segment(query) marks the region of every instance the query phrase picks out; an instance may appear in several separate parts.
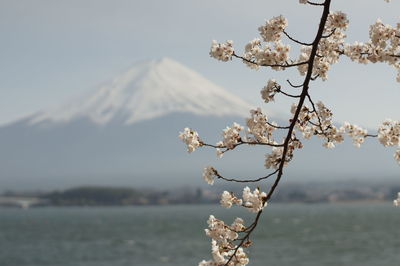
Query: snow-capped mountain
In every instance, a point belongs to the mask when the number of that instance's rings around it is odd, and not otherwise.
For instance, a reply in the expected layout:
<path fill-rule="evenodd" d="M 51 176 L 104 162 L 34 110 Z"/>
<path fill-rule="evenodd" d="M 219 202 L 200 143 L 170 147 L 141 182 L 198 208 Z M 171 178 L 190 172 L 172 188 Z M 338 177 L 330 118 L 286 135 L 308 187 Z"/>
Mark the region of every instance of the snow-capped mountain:
<path fill-rule="evenodd" d="M 60 107 L 34 115 L 30 120 L 31 124 L 36 124 L 42 122 L 67 122 L 76 119 L 87 118 L 97 124 L 106 124 L 115 118 L 127 125 L 137 122 L 155 118 L 173 113 L 189 113 L 206 116 L 243 116 L 247 114 L 251 106 L 243 100 L 211 82 L 197 73 L 168 57 L 163 59 L 140 63 L 114 78 L 113 80 L 102 85 L 95 93 Z"/>
<path fill-rule="evenodd" d="M 62 106 L 37 113 L 15 122 L 0 127 L 0 191 L 8 189 L 38 189 L 61 188 L 79 185 L 103 185 L 154 186 L 158 188 L 166 186 L 199 185 L 204 183 L 201 177 L 202 169 L 208 165 L 213 165 L 225 175 L 235 177 L 261 177 L 268 171 L 263 167 L 265 155 L 271 151 L 266 147 L 239 147 L 235 151 L 227 153 L 222 160 L 218 160 L 213 149 L 203 148 L 188 156 L 185 145 L 177 138 L 179 133 L 185 126 L 198 130 L 201 138 L 208 143 L 215 143 L 221 139 L 221 130 L 235 121 L 244 124 L 244 117 L 252 106 L 184 66 L 170 59 L 140 63 L 103 85 L 93 93 Z M 390 176 L 397 176 L 398 168 L 392 157 L 392 153 L 375 142 L 367 142 L 360 150 L 354 149 L 350 143 L 340 145 L 334 150 L 323 149 L 319 140 L 304 141 L 304 148 L 298 151 L 285 173 L 290 180 L 340 178 L 383 175 Z"/>
<path fill-rule="evenodd" d="M 0 188 L 33 188 L 70 186 L 78 184 L 130 184 L 147 185 L 149 180 L 166 184 L 173 180 L 189 176 L 201 169 L 206 161 L 205 157 L 193 160 L 187 153 L 185 147 L 178 138 L 179 131 L 188 126 L 199 130 L 204 137 L 210 137 L 212 144 L 216 141 L 222 129 L 234 121 L 242 122 L 252 106 L 236 96 L 172 59 L 163 59 L 139 63 L 96 89 L 95 91 L 61 106 L 39 112 L 17 121 L 0 127 Z M 188 183 L 193 182 L 186 177 Z"/>

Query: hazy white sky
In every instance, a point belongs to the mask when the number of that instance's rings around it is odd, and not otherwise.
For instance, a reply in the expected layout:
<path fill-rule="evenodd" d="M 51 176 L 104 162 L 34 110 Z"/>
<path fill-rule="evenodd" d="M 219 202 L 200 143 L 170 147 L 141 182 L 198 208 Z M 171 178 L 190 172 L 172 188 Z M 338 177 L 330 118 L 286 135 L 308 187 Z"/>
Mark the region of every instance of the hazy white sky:
<path fill-rule="evenodd" d="M 269 70 L 252 71 L 239 62 L 220 63 L 210 58 L 208 52 L 212 38 L 222 41 L 234 39 L 236 50 L 241 51 L 246 42 L 258 36 L 257 28 L 267 19 L 282 13 L 289 19 L 288 31 L 298 38 L 308 42 L 314 36 L 321 11 L 320 7 L 300 5 L 297 0 L 205 0 L 199 1 L 177 0 L 34 0 L 0 0 L 0 34 L 1 38 L 0 61 L 0 125 L 35 111 L 59 104 L 78 95 L 87 93 L 99 84 L 139 61 L 167 56 L 177 60 L 202 74 L 209 79 L 250 101 L 261 105 L 259 90 L 270 77 L 283 82 L 287 77 L 300 82 L 297 72 L 276 72 Z M 373 127 L 386 117 L 400 119 L 398 104 L 400 97 L 400 84 L 395 82 L 396 71 L 386 65 L 358 65 L 343 59 L 339 64 L 334 66 L 328 81 L 313 83 L 311 89 L 315 99 L 321 99 L 333 109 L 336 119 L 359 123 L 366 126 Z M 390 5 L 381 0 L 333 0 L 332 10 L 341 10 L 349 15 L 350 23 L 348 34 L 350 41 L 367 39 L 369 26 L 379 17 L 386 23 L 394 24 L 400 21 L 400 2 L 395 0 Z M 268 108 L 282 113 L 288 110 L 290 102 L 280 98 Z"/>

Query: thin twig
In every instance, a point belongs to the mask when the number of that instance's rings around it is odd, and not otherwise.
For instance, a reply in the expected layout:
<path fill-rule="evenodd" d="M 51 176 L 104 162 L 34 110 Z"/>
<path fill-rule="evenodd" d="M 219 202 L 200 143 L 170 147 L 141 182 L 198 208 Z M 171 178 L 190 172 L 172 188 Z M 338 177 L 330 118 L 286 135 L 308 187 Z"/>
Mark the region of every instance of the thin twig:
<path fill-rule="evenodd" d="M 244 61 L 258 66 L 269 67 L 279 67 L 286 68 L 298 66 L 306 64 L 308 64 L 308 61 L 300 62 L 296 63 L 276 64 L 259 64 L 255 62 L 238 55 L 234 53 L 233 52 L 232 56 L 243 60 Z"/>
<path fill-rule="evenodd" d="M 288 34 L 284 29 L 283 32 L 287 38 L 288 38 L 292 41 L 301 45 L 308 46 L 312 46 L 313 43 L 307 43 L 299 41 L 296 39 L 295 39 Z"/>
<path fill-rule="evenodd" d="M 241 140 L 236 144 L 235 144 L 233 148 L 229 148 L 226 146 L 225 145 L 221 146 L 201 142 L 201 146 L 216 148 L 220 148 L 230 150 L 232 150 L 238 146 L 246 144 L 249 145 L 259 145 L 275 147 L 281 147 L 284 145 L 282 144 L 268 143 L 264 142 L 252 141 L 245 141 Z"/>
<path fill-rule="evenodd" d="M 278 129 L 287 129 L 290 127 L 288 126 L 279 126 L 272 124 L 267 121 L 266 124 L 267 124 L 272 127 Z"/>
<path fill-rule="evenodd" d="M 335 28 L 331 31 L 332 32 L 327 35 L 322 36 L 321 38 L 328 38 L 334 34 L 336 30 L 336 28 Z"/>
<path fill-rule="evenodd" d="M 309 1 L 307 1 L 308 4 L 316 6 L 322 6 L 326 3 L 317 3 Z"/>
<path fill-rule="evenodd" d="M 226 178 L 222 176 L 217 172 L 216 174 L 217 178 L 223 179 L 223 180 L 227 181 L 243 183 L 255 182 L 259 182 L 260 181 L 268 178 L 272 176 L 277 173 L 278 170 L 275 171 L 265 176 L 255 179 L 242 179 L 230 178 Z"/>
<path fill-rule="evenodd" d="M 313 122 L 311 121 L 307 121 L 311 124 L 320 128 L 321 132 L 321 134 L 323 134 L 326 138 L 327 136 L 327 138 L 329 142 L 329 139 L 327 135 L 326 134 L 325 130 L 322 128 L 322 124 L 321 119 L 313 101 L 311 98 L 311 97 L 307 92 L 307 97 L 312 106 L 313 110 L 313 111 L 316 115 L 318 120 L 318 124 L 311 123 Z"/>
<path fill-rule="evenodd" d="M 288 82 L 290 86 L 294 88 L 298 88 L 303 87 L 304 84 L 298 85 L 293 85 L 290 81 L 289 79 L 285 80 Z"/>
<path fill-rule="evenodd" d="M 280 89 L 277 89 L 277 92 L 281 93 L 289 97 L 296 98 L 298 98 L 302 95 L 295 95 L 289 94 L 285 92 Z"/>
<path fill-rule="evenodd" d="M 313 81 L 316 80 L 319 76 L 319 74 L 317 74 L 316 76 L 309 78 Z"/>

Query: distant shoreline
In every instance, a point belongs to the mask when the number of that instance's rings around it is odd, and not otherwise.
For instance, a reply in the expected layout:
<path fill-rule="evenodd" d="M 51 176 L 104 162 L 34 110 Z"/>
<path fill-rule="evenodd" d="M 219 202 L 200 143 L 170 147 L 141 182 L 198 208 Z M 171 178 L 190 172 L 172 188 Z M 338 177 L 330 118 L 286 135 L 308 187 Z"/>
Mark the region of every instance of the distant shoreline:
<path fill-rule="evenodd" d="M 193 188 L 169 190 L 159 190 L 112 187 L 96 186 L 86 186 L 68 189 L 61 191 L 55 191 L 43 193 L 29 193 L 7 192 L 0 196 L 0 206 L 25 208 L 49 206 L 73 206 L 94 207 L 131 206 L 154 206 L 188 204 L 186 205 L 201 204 L 218 204 L 220 200 L 220 195 L 222 191 L 218 188 L 213 187 L 205 189 L 203 188 Z M 334 188 L 327 186 L 290 186 L 288 185 L 281 188 L 272 200 L 275 203 L 304 203 L 308 204 L 325 203 L 358 203 L 391 202 L 396 195 L 400 188 L 396 187 L 381 185 L 382 186 L 356 186 L 343 189 Z M 240 188 L 232 188 L 230 191 L 237 195 L 241 194 Z"/>

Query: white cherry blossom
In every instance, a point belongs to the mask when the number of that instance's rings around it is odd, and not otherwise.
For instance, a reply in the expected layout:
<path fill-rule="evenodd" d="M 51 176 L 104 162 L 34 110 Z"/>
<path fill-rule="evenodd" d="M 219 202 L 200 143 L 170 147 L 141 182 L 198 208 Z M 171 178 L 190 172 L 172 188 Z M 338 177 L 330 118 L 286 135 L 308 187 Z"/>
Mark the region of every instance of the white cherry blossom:
<path fill-rule="evenodd" d="M 272 42 L 277 41 L 281 38 L 281 34 L 286 27 L 287 27 L 288 23 L 287 19 L 281 15 L 279 16 L 271 18 L 273 19 L 268 20 L 264 26 L 259 27 L 259 31 L 261 36 L 265 42 Z"/>
<path fill-rule="evenodd" d="M 280 89 L 280 85 L 273 79 L 268 81 L 267 85 L 263 87 L 260 93 L 263 100 L 267 103 L 271 101 L 274 101 L 274 97 L 275 95 L 279 90 Z"/>
<path fill-rule="evenodd" d="M 224 44 L 216 42 L 218 41 L 213 40 L 212 43 L 210 50 L 210 56 L 217 59 L 225 62 L 231 60 L 234 52 L 233 46 L 233 42 L 229 40 Z"/>
<path fill-rule="evenodd" d="M 206 168 L 205 166 L 203 173 L 203 177 L 206 182 L 211 185 L 213 185 L 215 177 L 217 176 L 217 171 L 211 166 L 207 166 Z"/>
<path fill-rule="evenodd" d="M 256 188 L 252 193 L 249 187 L 245 187 L 243 190 L 243 197 L 242 195 L 243 201 L 243 205 L 248 208 L 251 212 L 258 212 L 264 208 L 267 204 L 266 200 L 265 199 L 267 195 L 265 192 L 260 192 L 258 188 Z"/>
<path fill-rule="evenodd" d="M 400 191 L 397 196 L 397 200 L 396 198 L 393 202 L 395 206 L 400 206 Z"/>
<path fill-rule="evenodd" d="M 224 191 L 221 196 L 221 198 L 220 202 L 223 207 L 227 208 L 231 208 L 233 204 L 240 205 L 242 204 L 242 200 L 237 198 L 232 192 Z"/>
<path fill-rule="evenodd" d="M 234 149 L 235 147 L 239 142 L 241 140 L 240 133 L 243 129 L 243 127 L 237 123 L 233 123 L 232 127 L 226 127 L 223 131 L 222 135 L 223 139 L 222 141 L 222 145 L 229 149 Z"/>
<path fill-rule="evenodd" d="M 190 153 L 200 146 L 201 146 L 201 142 L 200 140 L 197 132 L 191 129 L 187 128 L 185 128 L 183 132 L 180 132 L 179 137 L 187 146 L 187 151 Z"/>
<path fill-rule="evenodd" d="M 261 108 L 257 108 L 257 109 L 250 110 L 251 116 L 251 117 L 246 120 L 247 126 L 248 127 L 247 132 L 249 134 L 253 136 L 248 136 L 248 139 L 251 141 L 266 143 L 274 143 L 273 139 L 272 134 L 275 129 L 274 127 L 268 124 L 268 119 L 266 115 L 262 113 Z M 272 125 L 274 125 L 273 122 Z"/>

